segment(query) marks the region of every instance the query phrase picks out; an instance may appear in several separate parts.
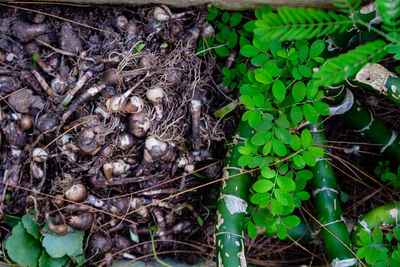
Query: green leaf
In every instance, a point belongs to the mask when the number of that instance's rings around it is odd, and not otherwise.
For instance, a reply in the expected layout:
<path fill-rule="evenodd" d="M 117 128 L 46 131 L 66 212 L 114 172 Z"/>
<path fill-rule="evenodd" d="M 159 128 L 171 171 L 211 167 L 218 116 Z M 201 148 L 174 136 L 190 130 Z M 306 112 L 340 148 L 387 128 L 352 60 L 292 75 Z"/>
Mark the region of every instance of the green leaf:
<path fill-rule="evenodd" d="M 312 167 L 315 166 L 316 162 L 316 158 L 311 152 L 307 151 L 303 151 L 302 153 L 303 159 L 306 163 L 307 165 Z"/>
<path fill-rule="evenodd" d="M 34 67 L 36 68 L 37 64 L 37 60 L 41 57 L 40 56 L 38 53 L 34 53 L 34 54 L 32 58 L 32 62 Z"/>
<path fill-rule="evenodd" d="M 301 45 L 298 49 L 299 55 L 299 59 L 300 63 L 304 62 L 308 57 L 309 53 L 309 49 L 307 45 Z"/>
<path fill-rule="evenodd" d="M 243 155 L 239 157 L 238 161 L 238 165 L 242 167 L 247 166 L 249 163 L 250 165 L 251 159 L 252 161 L 252 156 L 250 155 Z"/>
<path fill-rule="evenodd" d="M 271 196 L 269 193 L 255 193 L 250 196 L 250 200 L 252 203 L 257 205 L 263 202 L 268 202 Z"/>
<path fill-rule="evenodd" d="M 393 238 L 393 236 L 389 233 L 388 232 L 385 236 L 385 239 L 389 242 L 391 242 Z"/>
<path fill-rule="evenodd" d="M 369 247 L 368 250 L 367 255 L 366 253 L 365 259 L 368 264 L 372 264 L 375 263 L 378 255 L 377 250 L 375 247 Z"/>
<path fill-rule="evenodd" d="M 50 233 L 48 234 L 43 234 L 44 237 L 42 241 L 42 245 L 46 250 L 49 255 L 54 258 L 60 258 L 66 255 L 73 257 L 77 255 L 77 253 L 83 250 L 83 244 L 84 232 L 73 232 L 72 228 L 69 228 L 69 233 L 63 236 L 59 236 L 54 233 L 52 233 L 50 229 L 46 225 L 43 230 Z"/>
<path fill-rule="evenodd" d="M 280 214 L 284 213 L 285 209 L 284 207 L 277 199 L 273 198 L 272 198 L 270 202 L 271 202 L 270 205 L 271 211 L 274 215 L 279 214 Z M 267 228 L 266 231 L 268 231 Z M 274 231 L 273 229 L 272 232 Z"/>
<path fill-rule="evenodd" d="M 292 96 L 295 102 L 297 103 L 302 101 L 306 95 L 306 88 L 305 84 L 301 81 L 297 81 L 293 86 L 292 91 Z"/>
<path fill-rule="evenodd" d="M 268 179 L 273 178 L 276 176 L 276 172 L 273 170 L 268 166 L 264 166 L 261 170 L 261 175 L 266 178 Z"/>
<path fill-rule="evenodd" d="M 267 69 L 270 73 L 273 78 L 277 77 L 281 74 L 283 70 L 282 69 L 278 67 L 278 62 L 275 60 L 270 60 L 264 65 L 264 69 Z"/>
<path fill-rule="evenodd" d="M 220 9 L 214 6 L 211 6 L 208 11 L 208 13 L 206 19 L 206 20 L 211 21 L 215 19 L 219 13 Z"/>
<path fill-rule="evenodd" d="M 306 78 L 310 78 L 312 75 L 312 71 L 310 67 L 303 65 L 299 65 L 298 68 L 299 72 L 302 76 Z"/>
<path fill-rule="evenodd" d="M 298 106 L 293 106 L 290 110 L 290 117 L 291 119 L 294 123 L 299 124 L 303 119 L 303 114 L 302 109 Z"/>
<path fill-rule="evenodd" d="M 27 233 L 24 227 L 22 222 L 19 222 L 12 230 L 12 235 L 8 237 L 6 241 L 4 246 L 7 251 L 8 256 L 15 262 L 23 266 L 37 266 L 38 261 L 40 254 L 40 244 L 38 240 L 34 239 L 31 235 Z"/>
<path fill-rule="evenodd" d="M 140 52 L 145 46 L 145 44 L 140 44 L 136 46 L 133 53 L 135 54 Z"/>
<path fill-rule="evenodd" d="M 317 86 L 315 86 L 315 82 L 312 82 L 315 80 L 309 80 L 309 82 L 308 82 L 306 87 L 307 87 L 306 95 L 308 100 L 312 100 L 317 94 L 319 91 Z"/>
<path fill-rule="evenodd" d="M 34 238 L 39 239 L 40 237 L 40 235 L 37 223 L 33 220 L 35 216 L 27 213 L 22 217 L 22 221 L 23 225 L 27 232 L 33 236 Z"/>
<path fill-rule="evenodd" d="M 257 235 L 257 230 L 253 222 L 249 221 L 247 228 L 247 231 L 250 238 L 255 238 Z"/>
<path fill-rule="evenodd" d="M 322 40 L 316 40 L 311 44 L 310 51 L 310 58 L 312 59 L 318 56 L 324 51 L 325 47 L 325 42 Z"/>
<path fill-rule="evenodd" d="M 309 130 L 308 129 L 304 129 L 301 133 L 301 141 L 304 148 L 306 148 L 313 144 L 313 139 L 311 134 Z"/>
<path fill-rule="evenodd" d="M 364 244 L 362 245 L 370 245 L 372 241 L 371 238 L 370 234 L 366 231 L 366 230 L 362 229 L 359 234 L 361 242 Z"/>
<path fill-rule="evenodd" d="M 255 23 L 256 28 L 254 30 L 255 38 L 263 38 L 269 40 L 278 39 L 281 41 L 287 41 L 303 39 L 310 39 L 322 36 L 336 32 L 342 32 L 353 25 L 353 20 L 346 15 L 338 14 L 331 11 L 327 12 L 310 8 L 298 8 L 283 7 L 278 8 L 277 13 L 273 12 L 261 15 Z"/>
<path fill-rule="evenodd" d="M 274 183 L 269 180 L 265 179 L 260 179 L 253 184 L 253 188 L 255 192 L 260 193 L 265 193 L 272 189 L 274 185 Z"/>
<path fill-rule="evenodd" d="M 291 228 L 295 227 L 300 224 L 300 218 L 298 216 L 294 215 L 289 215 L 291 216 L 287 216 L 283 218 L 283 220 L 284 224 L 288 227 L 287 228 L 291 229 Z"/>
<path fill-rule="evenodd" d="M 290 123 L 287 119 L 283 117 L 280 117 L 275 121 L 278 126 L 282 128 L 289 128 L 290 124 Z"/>
<path fill-rule="evenodd" d="M 292 137 L 292 141 L 290 145 L 293 150 L 296 151 L 300 150 L 301 146 L 301 142 L 300 138 L 296 135 L 293 135 Z"/>
<path fill-rule="evenodd" d="M 255 105 L 255 106 L 260 108 L 264 106 L 264 96 L 262 94 L 258 94 L 258 95 L 253 96 L 253 101 Z"/>
<path fill-rule="evenodd" d="M 254 66 L 259 67 L 263 66 L 269 59 L 269 56 L 266 54 L 261 53 L 251 58 L 251 62 Z"/>
<path fill-rule="evenodd" d="M 286 238 L 287 234 L 287 230 L 285 226 L 283 225 L 279 225 L 277 232 L 277 237 L 282 240 Z"/>
<path fill-rule="evenodd" d="M 289 166 L 287 163 L 285 163 L 281 165 L 278 170 L 279 174 L 284 175 L 288 172 Z M 289 176 L 292 174 L 288 174 Z"/>
<path fill-rule="evenodd" d="M 275 134 L 277 138 L 285 144 L 290 144 L 292 141 L 292 136 L 289 130 L 287 129 L 276 127 L 274 131 Z"/>
<path fill-rule="evenodd" d="M 224 45 L 222 46 L 220 46 L 214 49 L 217 55 L 221 57 L 225 57 L 229 56 L 230 52 L 228 48 Z"/>
<path fill-rule="evenodd" d="M 282 205 L 287 206 L 293 205 L 293 195 L 281 189 L 275 189 L 274 194 L 274 195 L 276 198 Z"/>
<path fill-rule="evenodd" d="M 294 191 L 296 186 L 295 182 L 290 178 L 288 177 L 279 175 L 277 179 L 277 183 L 280 188 L 285 191 L 288 192 Z"/>
<path fill-rule="evenodd" d="M 271 139 L 272 133 L 269 131 L 264 131 L 260 132 L 257 132 L 253 135 L 251 139 L 251 143 L 257 146 L 261 146 L 265 144 L 265 143 Z"/>
<path fill-rule="evenodd" d="M 258 126 L 261 121 L 261 114 L 259 110 L 249 110 L 252 112 L 249 115 L 248 120 L 249 126 L 253 128 Z"/>
<path fill-rule="evenodd" d="M 396 226 L 395 228 L 394 226 L 393 233 L 394 237 L 399 241 L 400 241 L 400 226 Z"/>
<path fill-rule="evenodd" d="M 261 83 L 264 84 L 268 84 L 272 82 L 272 77 L 271 75 L 267 70 L 262 68 L 259 68 L 254 71 L 256 81 Z"/>
<path fill-rule="evenodd" d="M 257 155 L 253 157 L 251 161 L 248 165 L 249 168 L 254 168 L 258 167 L 261 163 L 262 159 L 262 156 L 261 155 Z"/>
<path fill-rule="evenodd" d="M 358 249 L 356 255 L 361 259 L 365 258 L 366 255 L 368 250 L 368 247 L 360 247 L 362 248 Z"/>
<path fill-rule="evenodd" d="M 237 45 L 238 41 L 238 36 L 236 32 L 237 31 L 230 31 L 227 37 L 227 47 L 231 49 L 233 48 Z"/>
<path fill-rule="evenodd" d="M 57 258 L 53 258 L 48 255 L 44 249 L 39 259 L 39 267 L 61 267 L 65 266 L 65 265 L 68 260 L 68 258 L 67 257 Z"/>
<path fill-rule="evenodd" d="M 291 75 L 292 75 L 294 79 L 298 80 L 302 80 L 303 78 L 303 77 L 300 73 L 297 67 L 293 67 L 291 71 Z"/>
<path fill-rule="evenodd" d="M 268 141 L 264 146 L 262 151 L 263 155 L 268 155 L 270 152 L 272 148 L 272 142 L 270 141 Z"/>
<path fill-rule="evenodd" d="M 230 25 L 231 27 L 235 27 L 235 26 L 239 25 L 242 20 L 242 14 L 240 13 L 233 13 L 230 19 Z"/>
<path fill-rule="evenodd" d="M 310 195 L 309 193 L 305 191 L 300 191 L 302 192 L 298 192 L 295 194 L 299 199 L 303 200 L 307 200 L 310 199 Z"/>
<path fill-rule="evenodd" d="M 315 146 L 311 147 L 309 147 L 308 150 L 314 157 L 321 158 L 324 156 L 324 152 L 322 148 Z"/>
<path fill-rule="evenodd" d="M 353 76 L 366 64 L 375 62 L 381 60 L 385 56 L 387 52 L 385 48 L 387 44 L 381 40 L 375 40 L 359 46 L 356 48 L 338 56 L 338 57 L 329 58 L 324 65 L 321 66 L 318 71 L 313 74 L 314 86 L 317 87 L 321 86 L 326 87 L 340 83 Z"/>
<path fill-rule="evenodd" d="M 374 228 L 374 230 L 372 232 L 372 239 L 375 244 L 381 244 L 383 241 L 383 235 L 382 231 L 378 228 Z"/>
<path fill-rule="evenodd" d="M 398 175 L 389 171 L 384 173 L 383 174 L 381 177 L 382 181 L 392 181 L 397 179 L 398 177 Z"/>
<path fill-rule="evenodd" d="M 281 49 L 279 50 L 278 50 L 276 54 L 278 55 L 276 56 L 286 59 L 288 56 L 287 51 L 285 49 Z"/>
<path fill-rule="evenodd" d="M 280 80 L 277 80 L 273 83 L 272 88 L 272 92 L 275 98 L 277 99 L 279 103 L 283 101 L 286 95 L 286 88 L 284 83 Z"/>
<path fill-rule="evenodd" d="M 309 180 L 313 178 L 313 173 L 309 170 L 300 170 L 302 171 L 297 171 L 296 174 L 297 177 L 301 177 L 307 180 Z"/>
<path fill-rule="evenodd" d="M 229 13 L 228 12 L 224 12 L 221 17 L 221 21 L 225 24 L 227 23 L 230 17 Z"/>
<path fill-rule="evenodd" d="M 240 87 L 240 91 L 241 95 L 248 95 L 252 96 L 256 95 L 260 93 L 260 89 L 252 85 L 248 84 L 245 84 Z"/>
<path fill-rule="evenodd" d="M 305 103 L 303 106 L 303 112 L 305 119 L 309 121 L 311 123 L 316 123 L 318 120 L 318 113 L 312 105 L 308 103 Z"/>
<path fill-rule="evenodd" d="M 255 107 L 255 105 L 252 97 L 248 95 L 241 95 L 240 97 L 242 102 L 246 107 L 250 109 Z"/>
<path fill-rule="evenodd" d="M 293 156 L 293 161 L 296 166 L 300 168 L 304 168 L 305 166 L 305 162 L 302 157 L 301 155 L 297 154 Z"/>
<path fill-rule="evenodd" d="M 246 45 L 244 46 L 240 49 L 240 53 L 245 57 L 253 57 L 259 54 L 260 52 L 260 50 L 256 48 L 252 45 Z"/>
<path fill-rule="evenodd" d="M 275 138 L 273 138 L 272 141 L 272 148 L 273 150 L 277 155 L 282 157 L 286 155 L 287 154 L 287 150 L 285 146 L 282 142 Z"/>
<path fill-rule="evenodd" d="M 318 101 L 313 101 L 313 105 L 315 109 L 320 115 L 324 116 L 328 116 L 329 114 L 329 109 L 328 105 L 324 102 Z"/>
<path fill-rule="evenodd" d="M 270 130 L 273 126 L 274 125 L 272 121 L 269 120 L 265 120 L 264 117 L 265 114 L 263 114 L 262 119 L 262 121 L 254 128 L 258 131 L 266 131 Z"/>

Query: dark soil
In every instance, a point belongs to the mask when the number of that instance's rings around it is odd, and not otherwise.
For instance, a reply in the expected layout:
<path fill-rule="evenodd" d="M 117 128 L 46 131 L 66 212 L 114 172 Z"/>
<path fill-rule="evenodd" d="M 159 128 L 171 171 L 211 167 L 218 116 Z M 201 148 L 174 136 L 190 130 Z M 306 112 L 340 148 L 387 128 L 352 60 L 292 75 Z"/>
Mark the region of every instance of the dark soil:
<path fill-rule="evenodd" d="M 24 5 L 22 9 L 1 7 L 0 20 L 0 124 L 2 129 L 0 139 L 0 174 L 3 178 L 0 188 L 0 212 L 5 223 L 8 215 L 21 216 L 29 211 L 35 213 L 41 222 L 45 222 L 45 212 L 56 219 L 56 224 L 66 223 L 77 229 L 86 230 L 84 248 L 87 259 L 100 249 L 90 263 L 108 263 L 117 258 L 151 256 L 150 227 L 157 226 L 159 230 L 155 235 L 157 251 L 164 255 L 170 251 L 171 255 L 187 262 L 197 261 L 197 253 L 174 253 L 174 251 L 193 251 L 194 245 L 201 257 L 212 259 L 207 255 L 213 245 L 213 204 L 218 188 L 217 184 L 195 190 L 191 189 L 220 177 L 224 152 L 225 135 L 234 129 L 234 119 L 217 122 L 212 113 L 228 101 L 215 87 L 211 75 L 215 69 L 215 62 L 211 59 L 207 61 L 196 56 L 194 50 L 205 19 L 206 9 L 170 10 L 165 7 L 100 7 L 45 5 Z M 88 79 L 65 107 L 60 104 L 83 77 Z M 112 243 L 100 248 L 95 244 L 100 234 Z M 76 215 L 85 216 L 87 222 L 76 225 L 70 219 Z M 131 235 L 137 235 L 140 243 L 132 248 Z M 8 236 L 10 229 L 4 224 L 2 235 L 3 241 Z M 214 165 L 192 176 L 193 171 L 210 164 Z M 161 21 L 156 19 L 154 13 L 157 8 L 161 11 Z M 162 15 L 171 17 L 164 22 Z M 131 93 L 121 98 L 131 88 Z"/>

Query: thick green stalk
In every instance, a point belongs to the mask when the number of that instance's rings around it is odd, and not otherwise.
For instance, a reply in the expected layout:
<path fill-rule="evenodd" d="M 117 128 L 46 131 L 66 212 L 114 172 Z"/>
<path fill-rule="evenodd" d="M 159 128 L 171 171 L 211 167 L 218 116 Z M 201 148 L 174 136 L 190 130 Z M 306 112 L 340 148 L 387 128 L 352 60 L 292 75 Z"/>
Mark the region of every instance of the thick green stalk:
<path fill-rule="evenodd" d="M 381 65 L 376 63 L 368 64 L 361 69 L 356 76 L 354 80 L 362 86 L 372 90 L 378 94 L 387 96 L 390 100 L 399 105 L 400 105 L 400 79 L 395 74 L 391 72 Z"/>
<path fill-rule="evenodd" d="M 360 237 L 360 230 L 365 230 L 370 233 L 375 227 L 381 226 L 386 225 L 384 226 L 390 225 L 395 226 L 399 224 L 400 220 L 399 210 L 400 202 L 396 202 L 387 204 L 374 209 L 365 215 L 361 216 L 356 224 L 355 224 L 351 233 L 351 238 L 353 245 L 357 247 L 361 247 L 363 243 L 361 242 Z"/>
<path fill-rule="evenodd" d="M 249 173 L 237 174 L 244 172 L 243 168 L 239 167 L 238 160 L 241 155 L 238 150 L 243 144 L 246 138 L 252 137 L 252 130 L 245 121 L 241 121 L 239 124 L 230 144 L 229 145 L 228 152 L 226 156 L 225 165 L 223 172 L 223 177 L 227 179 L 222 182 L 218 204 L 218 209 L 216 215 L 216 240 L 217 266 L 247 266 L 247 262 L 245 254 L 245 230 L 246 224 L 245 220 L 246 210 L 248 206 L 247 199 L 251 181 Z"/>
<path fill-rule="evenodd" d="M 388 127 L 366 107 L 360 104 L 359 102 L 355 100 L 350 90 L 346 89 L 330 89 L 332 88 L 326 90 L 327 94 L 327 103 L 330 104 L 330 115 L 338 115 L 345 120 L 348 125 L 375 144 L 378 144 L 382 146 L 379 152 L 383 153 L 389 157 L 395 162 L 400 163 L 400 138 L 396 132 Z"/>
<path fill-rule="evenodd" d="M 312 181 L 313 193 L 317 210 L 318 220 L 325 228 L 322 229 L 326 251 L 329 259 L 334 266 L 351 266 L 355 265 L 357 261 L 351 251 L 351 245 L 349 234 L 342 215 L 342 210 L 340 205 L 340 201 L 338 197 L 338 189 L 333 170 L 330 164 L 328 163 L 331 159 L 326 153 L 323 159 L 319 159 L 313 169 L 314 177 Z M 323 126 L 321 122 L 318 124 L 312 124 L 309 126 L 316 145 L 326 145 L 326 138 L 323 130 Z M 342 241 L 341 243 L 338 239 Z"/>

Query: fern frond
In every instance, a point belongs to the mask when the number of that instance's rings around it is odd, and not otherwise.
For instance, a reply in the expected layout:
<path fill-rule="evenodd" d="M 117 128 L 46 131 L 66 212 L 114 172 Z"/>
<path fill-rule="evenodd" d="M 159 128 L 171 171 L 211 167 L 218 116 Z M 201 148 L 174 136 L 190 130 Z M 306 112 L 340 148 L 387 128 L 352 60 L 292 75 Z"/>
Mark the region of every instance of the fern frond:
<path fill-rule="evenodd" d="M 341 12 L 347 13 L 351 13 L 358 9 L 360 7 L 361 1 L 362 0 L 334 0 L 333 3 L 335 7 L 339 8 Z"/>
<path fill-rule="evenodd" d="M 328 59 L 324 65 L 320 67 L 319 71 L 315 72 L 312 77 L 314 86 L 321 87 L 319 86 L 326 87 L 338 84 L 355 75 L 362 67 L 368 63 L 372 63 L 381 60 L 387 53 L 387 44 L 381 40 L 377 40 L 360 46 L 336 57 Z"/>
<path fill-rule="evenodd" d="M 352 19 L 345 15 L 335 13 L 331 11 L 327 12 L 310 8 L 296 8 L 282 7 L 277 10 L 277 13 L 271 12 L 263 14 L 255 23 L 256 27 L 254 31 L 256 38 L 262 38 L 268 40 L 275 39 L 279 39 L 282 41 L 300 39 L 309 39 L 322 36 L 326 34 L 331 34 L 334 32 L 344 32 L 349 27 L 353 25 Z"/>
<path fill-rule="evenodd" d="M 376 2 L 379 12 L 380 12 L 383 24 L 382 23 L 382 28 L 387 31 L 392 32 L 396 32 L 400 31 L 400 0 L 376 0 Z"/>

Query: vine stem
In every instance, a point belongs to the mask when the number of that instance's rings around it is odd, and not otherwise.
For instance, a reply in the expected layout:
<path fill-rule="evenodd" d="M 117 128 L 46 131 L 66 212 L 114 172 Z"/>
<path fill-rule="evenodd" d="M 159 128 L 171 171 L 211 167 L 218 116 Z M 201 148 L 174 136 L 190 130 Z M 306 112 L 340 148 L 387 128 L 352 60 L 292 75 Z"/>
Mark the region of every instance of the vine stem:
<path fill-rule="evenodd" d="M 399 208 L 400 202 L 395 202 L 393 203 L 387 204 L 376 208 L 364 215 L 359 218 L 357 223 L 355 224 L 351 233 L 351 238 L 353 245 L 357 247 L 362 247 L 363 243 L 360 238 L 360 234 L 361 230 L 365 230 L 370 233 L 373 229 L 373 228 L 385 225 L 390 225 L 394 226 L 399 225 L 400 216 L 399 215 L 400 210 Z"/>
<path fill-rule="evenodd" d="M 313 170 L 314 176 L 312 181 L 313 193 L 317 211 L 318 223 L 323 229 L 323 237 L 328 258 L 333 266 L 353 266 L 360 260 L 351 249 L 351 240 L 344 220 L 339 198 L 338 197 L 339 191 L 333 170 L 330 164 L 327 162 L 331 160 L 331 157 L 325 152 L 323 158 L 319 158 Z M 319 122 L 308 125 L 312 136 L 316 145 L 326 145 L 326 139 L 323 124 Z"/>

